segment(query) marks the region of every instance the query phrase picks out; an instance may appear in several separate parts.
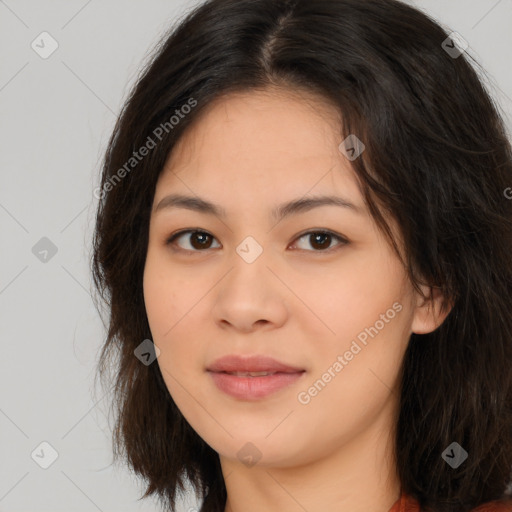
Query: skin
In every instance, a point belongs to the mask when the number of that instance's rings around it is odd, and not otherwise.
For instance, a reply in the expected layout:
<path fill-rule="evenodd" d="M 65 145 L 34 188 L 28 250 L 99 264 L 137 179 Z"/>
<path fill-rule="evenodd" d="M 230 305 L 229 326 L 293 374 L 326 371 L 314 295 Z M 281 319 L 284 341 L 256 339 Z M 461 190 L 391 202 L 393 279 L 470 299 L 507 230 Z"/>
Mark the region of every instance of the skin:
<path fill-rule="evenodd" d="M 401 495 L 393 453 L 394 428 L 398 411 L 398 372 L 411 332 L 424 333 L 435 330 L 447 314 L 440 311 L 441 296 L 427 303 L 413 288 L 400 261 L 368 213 L 349 160 L 340 152 L 340 118 L 323 98 L 276 89 L 230 95 L 216 101 L 182 137 L 167 161 L 156 186 L 144 278 L 145 305 L 154 342 L 161 352 L 157 360 L 171 396 L 191 426 L 219 454 L 228 495 L 225 512 L 322 511 L 387 512 Z M 254 402 L 236 399 L 218 390 L 205 368 L 217 358 L 230 354 L 264 354 L 306 371 L 296 383 Z M 361 349 L 307 404 L 298 402 L 298 394 L 309 389 L 365 329 L 373 325 L 397 302 L 402 308 Z M 346 199 L 361 209 L 361 214 L 332 204 L 292 215 L 276 224 L 269 212 L 278 204 L 306 196 L 335 195 Z M 173 192 L 202 197 L 225 208 L 226 218 L 181 208 L 155 210 L 161 199 Z M 235 250 L 248 235 L 254 238 L 264 251 L 254 262 L 248 264 Z M 166 240 L 178 230 L 199 228 L 211 235 L 205 250 L 189 232 L 166 246 Z M 262 454 L 256 465 L 245 464 L 236 454 L 249 441 Z M 303 231 L 326 229 L 347 238 L 348 244 L 333 238 L 316 242 Z"/>

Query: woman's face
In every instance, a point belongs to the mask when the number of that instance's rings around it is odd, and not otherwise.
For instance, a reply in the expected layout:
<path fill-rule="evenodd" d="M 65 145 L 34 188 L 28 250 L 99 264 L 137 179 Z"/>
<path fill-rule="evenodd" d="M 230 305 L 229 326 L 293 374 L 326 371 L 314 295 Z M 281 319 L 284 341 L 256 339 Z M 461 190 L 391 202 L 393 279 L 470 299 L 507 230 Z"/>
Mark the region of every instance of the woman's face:
<path fill-rule="evenodd" d="M 170 394 L 188 422 L 211 447 L 233 464 L 280 466 L 285 467 L 307 463 L 347 448 L 355 443 L 388 435 L 395 421 L 399 367 L 411 333 L 429 329 L 403 267 L 367 211 L 348 158 L 340 151 L 339 120 L 327 103 L 275 91 L 232 95 L 211 105 L 205 116 L 189 129 L 171 155 L 157 183 L 151 219 L 148 250 L 144 276 L 144 297 L 153 340 L 160 351 L 157 361 Z M 218 359 L 231 354 L 242 358 L 232 366 L 213 366 Z M 287 367 L 275 367 L 263 359 L 246 362 L 249 356 L 268 356 Z M 326 196 L 338 198 L 339 204 L 307 202 Z M 166 201 L 169 195 L 188 196 L 188 202 Z M 275 375 L 248 376 L 244 371 L 266 371 Z M 185 230 L 172 241 L 167 243 L 172 234 Z M 293 207 L 282 206 L 302 200 Z"/>

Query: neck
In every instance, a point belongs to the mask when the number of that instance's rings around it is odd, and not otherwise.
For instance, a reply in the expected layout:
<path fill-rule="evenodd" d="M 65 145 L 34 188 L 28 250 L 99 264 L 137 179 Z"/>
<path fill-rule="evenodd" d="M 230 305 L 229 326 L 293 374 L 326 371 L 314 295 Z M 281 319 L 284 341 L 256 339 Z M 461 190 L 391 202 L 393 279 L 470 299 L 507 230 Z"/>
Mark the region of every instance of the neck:
<path fill-rule="evenodd" d="M 268 463 L 264 466 L 257 464 L 251 467 L 246 467 L 237 460 L 220 457 L 227 493 L 225 512 L 268 512 L 297 511 L 318 512 L 328 510 L 339 512 L 388 512 L 400 496 L 401 487 L 396 468 L 393 446 L 393 433 L 383 427 L 386 423 L 382 417 L 380 421 L 376 421 L 365 431 L 360 433 L 348 443 L 341 443 L 338 449 L 329 451 L 313 460 L 294 466 Z"/>

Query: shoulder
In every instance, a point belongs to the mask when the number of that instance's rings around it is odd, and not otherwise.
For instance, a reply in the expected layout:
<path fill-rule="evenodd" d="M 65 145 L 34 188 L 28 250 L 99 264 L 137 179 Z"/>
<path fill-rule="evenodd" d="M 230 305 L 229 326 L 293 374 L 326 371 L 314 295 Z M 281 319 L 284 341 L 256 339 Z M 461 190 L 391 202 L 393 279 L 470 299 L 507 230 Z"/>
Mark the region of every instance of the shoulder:
<path fill-rule="evenodd" d="M 418 502 L 412 497 L 403 493 L 398 501 L 397 501 L 389 512 L 422 512 Z M 512 512 L 512 500 L 507 501 L 493 501 L 482 504 L 472 510 L 471 512 Z"/>
<path fill-rule="evenodd" d="M 507 502 L 499 501 L 494 501 L 479 505 L 477 508 L 473 509 L 473 512 L 512 512 L 512 500 Z"/>

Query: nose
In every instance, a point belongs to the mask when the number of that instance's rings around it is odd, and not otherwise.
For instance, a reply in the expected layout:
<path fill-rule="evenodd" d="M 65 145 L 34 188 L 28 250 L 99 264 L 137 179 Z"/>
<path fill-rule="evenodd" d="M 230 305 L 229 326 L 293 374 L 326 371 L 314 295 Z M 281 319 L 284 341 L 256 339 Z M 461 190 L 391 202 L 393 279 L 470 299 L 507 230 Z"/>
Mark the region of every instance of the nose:
<path fill-rule="evenodd" d="M 287 289 L 276 276 L 277 272 L 264 251 L 258 258 L 250 263 L 236 253 L 232 259 L 232 268 L 215 289 L 217 294 L 212 311 L 215 322 L 221 329 L 232 329 L 246 333 L 260 329 L 271 330 L 282 326 L 286 321 L 289 315 L 287 297 Z"/>

